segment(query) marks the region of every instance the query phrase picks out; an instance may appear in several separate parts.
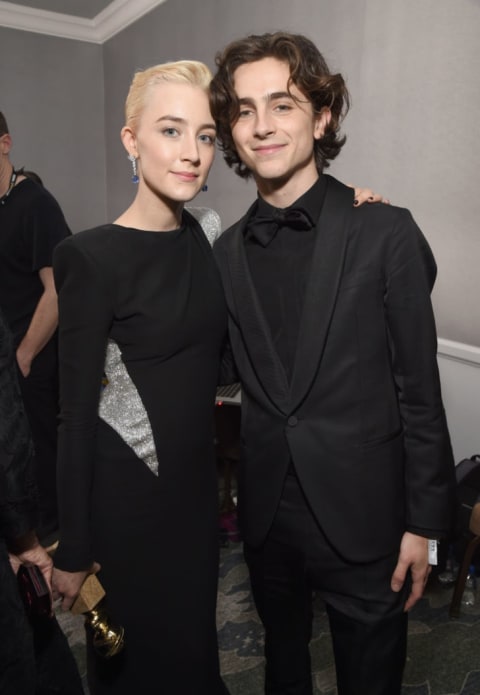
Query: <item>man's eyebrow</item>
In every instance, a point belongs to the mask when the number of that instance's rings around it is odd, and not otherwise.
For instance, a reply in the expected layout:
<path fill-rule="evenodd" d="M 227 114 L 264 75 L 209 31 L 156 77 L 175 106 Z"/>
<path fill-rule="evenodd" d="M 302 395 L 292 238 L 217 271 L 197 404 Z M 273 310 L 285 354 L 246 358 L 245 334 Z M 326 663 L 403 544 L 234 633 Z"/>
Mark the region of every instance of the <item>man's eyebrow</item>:
<path fill-rule="evenodd" d="M 293 99 L 292 95 L 287 91 L 281 91 L 277 92 L 274 92 L 265 96 L 270 101 L 278 99 L 285 99 L 283 98 Z"/>
<path fill-rule="evenodd" d="M 279 99 L 289 99 L 294 100 L 291 94 L 287 91 L 279 91 L 275 92 L 269 93 L 263 96 L 262 99 L 268 102 L 273 101 Z M 238 99 L 238 103 L 244 105 L 253 104 L 255 100 L 253 97 L 241 97 Z"/>

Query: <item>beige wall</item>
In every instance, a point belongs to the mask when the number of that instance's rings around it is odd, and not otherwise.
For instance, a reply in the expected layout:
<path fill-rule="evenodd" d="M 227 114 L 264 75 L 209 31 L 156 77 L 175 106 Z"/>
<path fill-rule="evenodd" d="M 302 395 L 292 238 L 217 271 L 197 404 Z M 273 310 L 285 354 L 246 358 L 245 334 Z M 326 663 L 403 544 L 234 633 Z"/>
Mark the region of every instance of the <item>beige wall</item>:
<path fill-rule="evenodd" d="M 480 0 L 255 0 L 168 0 L 102 46 L 41 36 L 0 28 L 0 106 L 14 122 L 19 156 L 15 161 L 38 169 L 64 206 L 74 231 L 113 218 L 127 205 L 133 195 L 128 164 L 119 140 L 125 94 L 134 71 L 157 62 L 189 57 L 206 61 L 213 69 L 215 51 L 236 36 L 280 29 L 305 33 L 318 44 L 333 68 L 344 73 L 352 95 L 352 108 L 344 124 L 348 143 L 330 171 L 344 181 L 369 186 L 387 195 L 396 204 L 409 207 L 432 245 L 440 270 L 433 298 L 440 337 L 480 347 L 478 272 L 480 257 L 480 205 L 478 167 L 480 151 L 478 116 L 480 109 Z M 256 190 L 227 171 L 219 153 L 210 178 L 209 191 L 200 200 L 218 210 L 225 226 L 231 224 L 252 200 Z"/>
<path fill-rule="evenodd" d="M 213 69 L 215 51 L 236 36 L 280 29 L 304 33 L 316 42 L 333 68 L 344 73 L 352 96 L 352 108 L 343 126 L 348 142 L 330 172 L 345 181 L 370 186 L 386 195 L 396 204 L 409 208 L 429 240 L 437 258 L 439 273 L 433 297 L 440 337 L 480 346 L 479 280 L 480 254 L 480 204 L 478 167 L 480 160 L 480 0 L 275 0 L 169 0 L 105 45 L 108 186 L 110 215 L 116 214 L 131 194 L 126 167 L 117 141 L 124 95 L 134 69 L 165 60 L 191 57 L 206 61 Z M 218 210 L 225 225 L 231 224 L 246 208 L 256 191 L 227 171 L 219 153 L 210 179 L 209 192 L 200 199 Z"/>
<path fill-rule="evenodd" d="M 44 184 L 58 200 L 73 231 L 98 223 L 106 218 L 106 175 L 104 133 L 104 95 L 102 46 L 0 27 L 0 109 L 6 116 L 13 139 L 12 160 L 16 167 L 23 166 L 38 173 Z"/>

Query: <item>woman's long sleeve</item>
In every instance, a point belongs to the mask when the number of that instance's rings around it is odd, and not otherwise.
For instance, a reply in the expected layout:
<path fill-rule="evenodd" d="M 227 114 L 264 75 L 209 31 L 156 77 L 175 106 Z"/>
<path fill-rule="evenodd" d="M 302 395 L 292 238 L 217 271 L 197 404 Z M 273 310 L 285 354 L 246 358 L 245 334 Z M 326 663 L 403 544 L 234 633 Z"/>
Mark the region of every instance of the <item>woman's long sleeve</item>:
<path fill-rule="evenodd" d="M 59 502 L 60 542 L 54 562 L 59 568 L 69 571 L 76 571 L 88 568 L 93 560 L 90 533 L 90 498 L 95 463 L 97 416 L 105 356 L 105 350 L 113 315 L 112 304 L 108 287 L 108 275 L 95 258 L 73 237 L 58 245 L 54 258 L 54 272 L 59 301 L 59 365 L 60 387 L 60 416 L 57 477 Z"/>

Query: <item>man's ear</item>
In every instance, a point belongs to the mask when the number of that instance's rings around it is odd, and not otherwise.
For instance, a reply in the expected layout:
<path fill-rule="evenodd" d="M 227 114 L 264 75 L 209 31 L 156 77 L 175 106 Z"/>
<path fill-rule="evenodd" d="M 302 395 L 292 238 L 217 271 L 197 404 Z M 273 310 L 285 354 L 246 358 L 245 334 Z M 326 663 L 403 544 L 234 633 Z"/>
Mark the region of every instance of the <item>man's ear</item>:
<path fill-rule="evenodd" d="M 322 138 L 324 134 L 325 130 L 329 123 L 331 119 L 331 112 L 328 107 L 324 107 L 314 118 L 315 119 L 314 126 L 314 139 L 318 140 Z"/>
<path fill-rule="evenodd" d="M 138 156 L 136 144 L 136 137 L 134 131 L 128 126 L 124 126 L 121 131 L 121 139 L 124 146 L 128 154 L 136 157 Z"/>
<path fill-rule="evenodd" d="M 7 133 L 0 137 L 0 154 L 4 155 L 8 155 L 10 151 L 12 146 L 12 142 L 10 134 Z"/>

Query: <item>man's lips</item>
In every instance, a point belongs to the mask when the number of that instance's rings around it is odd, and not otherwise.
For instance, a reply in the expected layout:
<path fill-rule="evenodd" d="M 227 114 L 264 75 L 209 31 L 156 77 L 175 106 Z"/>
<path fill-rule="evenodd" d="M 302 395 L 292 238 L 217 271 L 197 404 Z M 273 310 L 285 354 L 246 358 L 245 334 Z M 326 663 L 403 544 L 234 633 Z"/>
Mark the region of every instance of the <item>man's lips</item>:
<path fill-rule="evenodd" d="M 282 150 L 284 146 L 283 144 L 271 144 L 267 145 L 257 146 L 252 148 L 255 153 L 261 155 L 275 154 Z"/>

